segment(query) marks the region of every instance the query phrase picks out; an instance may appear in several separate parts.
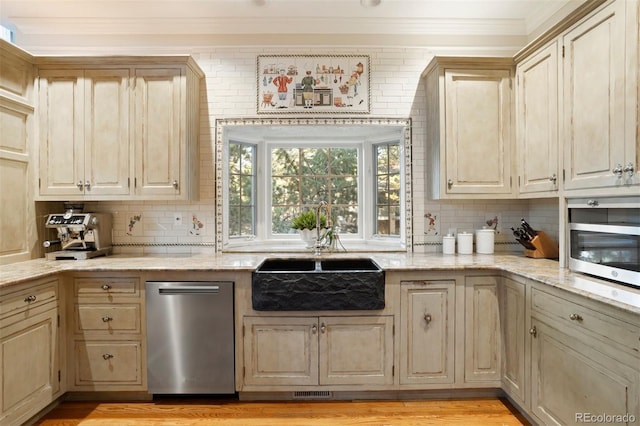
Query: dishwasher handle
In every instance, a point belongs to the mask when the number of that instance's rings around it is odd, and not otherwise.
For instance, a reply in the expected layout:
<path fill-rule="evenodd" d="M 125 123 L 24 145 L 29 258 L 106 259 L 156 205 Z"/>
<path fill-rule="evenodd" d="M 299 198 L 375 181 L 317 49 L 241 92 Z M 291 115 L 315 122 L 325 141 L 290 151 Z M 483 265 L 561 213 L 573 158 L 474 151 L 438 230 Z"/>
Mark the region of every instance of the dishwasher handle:
<path fill-rule="evenodd" d="M 217 294 L 220 290 L 220 286 L 182 286 L 178 287 L 163 287 L 158 289 L 158 293 L 161 295 L 170 295 L 193 294 Z"/>

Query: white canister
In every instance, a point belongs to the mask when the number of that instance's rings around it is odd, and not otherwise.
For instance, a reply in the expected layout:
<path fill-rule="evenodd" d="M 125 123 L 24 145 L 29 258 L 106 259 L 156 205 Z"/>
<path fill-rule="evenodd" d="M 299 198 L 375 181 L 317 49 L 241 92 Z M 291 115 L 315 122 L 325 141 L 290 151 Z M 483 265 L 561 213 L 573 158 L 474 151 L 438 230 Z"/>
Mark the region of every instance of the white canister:
<path fill-rule="evenodd" d="M 484 229 L 476 230 L 476 252 L 480 254 L 494 254 L 494 249 L 495 231 L 492 229 Z"/>
<path fill-rule="evenodd" d="M 457 236 L 458 250 L 458 254 L 473 254 L 473 234 L 468 232 L 460 232 Z"/>
<path fill-rule="evenodd" d="M 445 236 L 443 236 L 442 247 L 443 245 L 443 254 L 454 254 L 455 252 L 455 238 L 453 235 L 449 234 Z"/>

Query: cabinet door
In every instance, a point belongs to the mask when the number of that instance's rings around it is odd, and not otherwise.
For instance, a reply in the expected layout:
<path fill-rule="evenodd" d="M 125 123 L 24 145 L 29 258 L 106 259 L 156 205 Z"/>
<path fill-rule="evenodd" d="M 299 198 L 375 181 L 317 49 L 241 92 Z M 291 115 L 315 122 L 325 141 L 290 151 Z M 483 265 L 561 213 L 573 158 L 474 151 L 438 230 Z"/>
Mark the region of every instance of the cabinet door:
<path fill-rule="evenodd" d="M 454 383 L 454 360 L 455 306 L 455 281 L 413 281 L 401 283 L 401 343 L 400 366 L 400 384 L 423 383 Z"/>
<path fill-rule="evenodd" d="M 318 385 L 318 321 L 316 317 L 308 318 L 276 317 L 245 317 L 243 326 L 244 358 L 244 384 L 249 385 Z"/>
<path fill-rule="evenodd" d="M 2 386 L 0 420 L 0 424 L 21 424 L 49 404 L 60 388 L 58 373 L 58 346 L 57 309 L 51 309 L 42 313 L 0 330 L 0 353 L 1 371 L 0 382 Z"/>
<path fill-rule="evenodd" d="M 446 176 L 447 194 L 512 194 L 511 177 L 511 70 L 462 70 L 446 69 L 445 74 L 445 124 Z"/>
<path fill-rule="evenodd" d="M 571 336 L 562 332 L 533 317 L 532 322 L 532 386 L 531 407 L 534 414 L 545 424 L 585 424 L 585 415 L 638 415 L 637 406 L 639 400 L 640 372 L 625 366 L 591 348 L 588 344 L 580 342 L 575 335 Z"/>
<path fill-rule="evenodd" d="M 466 295 L 465 306 L 465 382 L 477 384 L 498 385 L 501 376 L 500 363 L 500 340 L 498 290 L 498 277 L 467 277 L 465 291 Z"/>
<path fill-rule="evenodd" d="M 509 396 L 519 403 L 524 406 L 526 399 L 525 389 L 527 381 L 525 376 L 526 368 L 526 343 L 527 334 L 525 318 L 526 302 L 526 285 L 507 278 L 502 278 L 500 296 L 501 304 L 501 314 L 500 318 L 502 346 L 502 386 Z"/>
<path fill-rule="evenodd" d="M 69 197 L 69 199 L 82 199 L 84 192 L 85 171 L 84 130 L 84 72 L 80 70 L 41 70 L 39 74 L 39 101 L 38 112 L 40 119 L 39 169 L 40 173 L 39 191 L 41 195 L 59 195 Z"/>
<path fill-rule="evenodd" d="M 130 98 L 129 85 L 129 69 L 111 69 L 107 70 L 85 70 L 85 114 L 84 118 L 85 132 L 85 195 L 128 195 L 130 191 L 129 186 L 129 178 L 131 173 L 130 160 L 132 154 L 130 150 L 129 113 Z"/>
<path fill-rule="evenodd" d="M 518 65 L 516 72 L 517 89 L 516 94 L 516 120 L 519 180 L 519 190 L 521 194 L 549 193 L 557 190 L 558 158 L 558 81 L 557 44 L 555 42 L 541 50 L 525 61 Z"/>
<path fill-rule="evenodd" d="M 319 349 L 320 353 L 319 362 L 320 385 L 355 384 L 385 385 L 393 383 L 393 316 L 373 316 L 369 317 L 320 317 Z"/>
<path fill-rule="evenodd" d="M 185 138 L 183 126 L 186 105 L 182 99 L 184 75 L 180 68 L 169 68 L 167 69 L 136 69 L 135 109 L 136 183 L 136 193 L 139 195 L 164 197 L 168 196 L 179 196 L 183 190 L 182 183 L 186 184 L 184 177 L 185 170 L 181 168 L 181 155 L 184 151 Z"/>
<path fill-rule="evenodd" d="M 623 184 L 623 179 L 616 176 L 612 170 L 618 165 L 624 163 L 625 127 L 624 122 L 625 100 L 625 26 L 624 13 L 625 1 L 616 1 L 595 14 L 567 33 L 562 39 L 564 52 L 563 65 L 563 98 L 564 108 L 563 125 L 565 189 L 575 189 L 609 187 Z"/>

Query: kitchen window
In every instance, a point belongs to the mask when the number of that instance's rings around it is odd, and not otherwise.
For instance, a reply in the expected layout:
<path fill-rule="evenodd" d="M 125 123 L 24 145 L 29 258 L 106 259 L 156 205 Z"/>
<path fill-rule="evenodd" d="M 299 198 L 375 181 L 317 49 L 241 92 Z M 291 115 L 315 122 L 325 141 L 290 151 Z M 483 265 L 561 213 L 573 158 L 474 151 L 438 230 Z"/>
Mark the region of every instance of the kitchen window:
<path fill-rule="evenodd" d="M 406 209 L 408 204 L 404 195 L 408 168 L 404 164 L 405 141 L 399 128 L 380 130 L 373 127 L 339 129 L 333 127 L 293 128 L 238 128 L 231 126 L 218 149 L 216 177 L 218 181 L 216 203 L 218 228 L 217 241 L 223 251 L 291 251 L 304 250 L 304 244 L 296 231 L 290 227 L 292 218 L 305 209 L 316 209 L 319 202 L 326 201 L 331 205 L 331 219 L 342 243 L 348 251 L 362 249 L 405 250 Z"/>

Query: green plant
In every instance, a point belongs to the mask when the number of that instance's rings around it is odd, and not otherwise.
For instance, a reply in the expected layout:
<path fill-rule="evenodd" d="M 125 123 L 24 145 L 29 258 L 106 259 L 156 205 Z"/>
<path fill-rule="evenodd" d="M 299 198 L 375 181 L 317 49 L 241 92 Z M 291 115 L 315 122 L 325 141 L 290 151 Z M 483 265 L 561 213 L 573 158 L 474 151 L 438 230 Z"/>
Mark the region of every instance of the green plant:
<path fill-rule="evenodd" d="M 296 229 L 316 229 L 316 214 L 314 210 L 310 209 L 302 212 L 297 216 L 292 219 L 291 228 Z M 325 214 L 320 214 L 320 227 L 325 228 L 327 223 Z"/>

